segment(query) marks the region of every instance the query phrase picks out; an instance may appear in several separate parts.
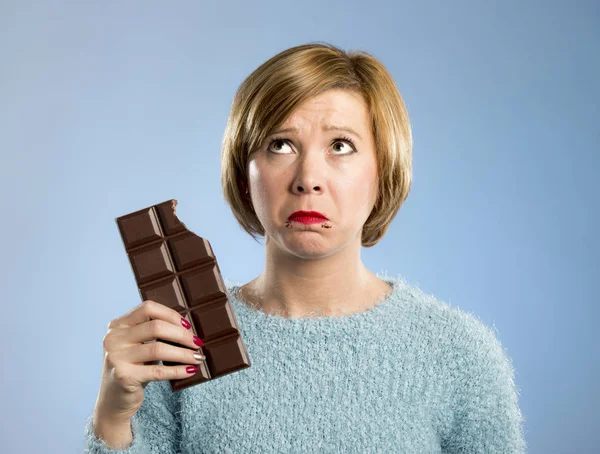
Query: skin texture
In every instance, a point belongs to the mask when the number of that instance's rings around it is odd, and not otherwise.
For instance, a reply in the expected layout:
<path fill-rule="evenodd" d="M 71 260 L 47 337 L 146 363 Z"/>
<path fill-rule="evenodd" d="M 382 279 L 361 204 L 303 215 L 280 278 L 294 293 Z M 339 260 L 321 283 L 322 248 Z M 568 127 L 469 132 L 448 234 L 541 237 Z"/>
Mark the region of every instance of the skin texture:
<path fill-rule="evenodd" d="M 375 144 L 367 105 L 360 94 L 336 89 L 328 91 L 309 100 L 294 111 L 279 129 L 297 128 L 299 132 L 287 132 L 269 136 L 261 146 L 250 154 L 247 172 L 251 199 L 256 213 L 265 230 L 266 265 L 263 273 L 239 289 L 242 299 L 265 312 L 295 318 L 318 316 L 333 316 L 363 311 L 375 305 L 391 292 L 391 287 L 364 266 L 360 256 L 362 227 L 372 211 L 377 195 L 377 166 Z M 326 222 L 308 225 L 288 221 L 289 215 L 299 210 L 320 212 L 328 218 Z M 358 135 L 343 131 L 322 129 L 328 125 L 351 127 Z M 353 140 L 355 146 L 339 139 L 345 136 Z M 284 139 L 269 144 L 274 137 Z"/>

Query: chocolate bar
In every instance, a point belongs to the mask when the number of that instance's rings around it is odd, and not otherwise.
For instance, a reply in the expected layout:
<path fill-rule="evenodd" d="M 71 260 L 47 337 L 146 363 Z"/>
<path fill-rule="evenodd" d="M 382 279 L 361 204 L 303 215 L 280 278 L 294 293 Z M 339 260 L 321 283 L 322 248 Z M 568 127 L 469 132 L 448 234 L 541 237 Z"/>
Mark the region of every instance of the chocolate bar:
<path fill-rule="evenodd" d="M 173 392 L 239 371 L 251 366 L 246 347 L 241 336 L 236 316 L 227 295 L 226 288 L 215 256 L 209 241 L 194 234 L 176 217 L 175 210 L 178 201 L 172 199 L 115 219 L 130 262 L 142 301 L 152 300 L 176 310 L 191 324 L 191 330 L 206 344 L 201 349 L 206 358 L 200 365 L 197 373 L 184 379 L 169 380 Z M 165 366 L 182 364 L 164 361 Z M 165 340 L 159 341 L 178 346 L 182 345 Z"/>

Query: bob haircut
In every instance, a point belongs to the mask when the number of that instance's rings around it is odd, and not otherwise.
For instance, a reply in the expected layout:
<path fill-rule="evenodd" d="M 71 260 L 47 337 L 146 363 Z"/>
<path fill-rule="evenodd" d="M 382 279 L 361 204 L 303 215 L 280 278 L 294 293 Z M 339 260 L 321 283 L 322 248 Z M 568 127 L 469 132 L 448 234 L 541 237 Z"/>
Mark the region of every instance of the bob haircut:
<path fill-rule="evenodd" d="M 251 152 L 261 146 L 270 132 L 281 125 L 295 109 L 309 99 L 331 89 L 343 89 L 361 94 L 366 102 L 372 121 L 372 128 L 378 164 L 378 193 L 373 209 L 363 227 L 361 235 L 361 244 L 365 247 L 374 246 L 383 236 L 408 195 L 412 180 L 412 135 L 408 114 L 403 100 L 391 76 L 382 64 L 368 52 L 354 51 L 348 53 L 332 44 L 317 42 L 289 48 L 267 60 L 246 78 L 236 92 L 222 142 L 221 163 L 221 181 L 224 197 L 242 228 L 256 240 L 256 235 L 264 236 L 265 232 L 253 208 L 250 195 L 246 193 L 249 187 L 247 171 L 248 158 Z"/>

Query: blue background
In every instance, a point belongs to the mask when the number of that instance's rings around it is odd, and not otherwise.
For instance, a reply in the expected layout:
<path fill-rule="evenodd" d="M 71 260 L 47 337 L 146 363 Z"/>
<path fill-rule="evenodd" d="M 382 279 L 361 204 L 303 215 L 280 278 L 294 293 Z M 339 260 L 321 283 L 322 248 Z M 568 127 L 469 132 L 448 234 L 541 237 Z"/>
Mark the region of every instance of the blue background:
<path fill-rule="evenodd" d="M 0 445 L 9 453 L 81 452 L 84 422 L 95 404 L 103 362 L 102 341 L 109 322 L 141 302 L 114 218 L 172 198 L 178 199 L 177 216 L 193 231 L 211 241 L 225 278 L 245 283 L 263 271 L 263 247 L 240 229 L 223 199 L 220 186 L 220 144 L 233 96 L 240 83 L 261 63 L 287 47 L 322 40 L 349 50 L 364 49 L 382 61 L 394 78 L 407 105 L 414 134 L 414 178 L 411 193 L 381 243 L 363 251 L 363 261 L 372 272 L 402 276 L 443 301 L 477 315 L 487 326 L 494 326 L 514 365 L 530 453 L 598 453 L 600 392 L 598 325 L 599 224 L 599 2 L 588 1 L 416 2 L 301 1 L 225 2 L 0 2 L 0 194 L 2 205 L 2 234 L 0 343 L 2 362 Z"/>

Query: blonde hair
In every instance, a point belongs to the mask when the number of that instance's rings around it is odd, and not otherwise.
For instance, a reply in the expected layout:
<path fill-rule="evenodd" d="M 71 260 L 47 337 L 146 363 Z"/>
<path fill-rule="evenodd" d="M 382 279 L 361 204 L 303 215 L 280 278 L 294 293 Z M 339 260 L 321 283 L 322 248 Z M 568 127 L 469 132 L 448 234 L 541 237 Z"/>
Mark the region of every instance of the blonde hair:
<path fill-rule="evenodd" d="M 253 208 L 250 197 L 246 192 L 248 188 L 247 167 L 249 153 L 260 146 L 271 131 L 282 124 L 294 110 L 310 98 L 330 89 L 342 89 L 362 94 L 370 112 L 378 166 L 378 194 L 373 209 L 363 227 L 361 239 L 362 247 L 372 247 L 383 237 L 409 193 L 412 179 L 412 135 L 408 114 L 403 100 L 391 76 L 382 64 L 369 53 L 362 51 L 347 52 L 330 44 L 318 42 L 298 46 L 285 50 L 266 61 L 246 78 L 236 92 L 222 142 L 221 165 L 221 180 L 224 197 L 242 228 L 256 240 L 256 235 L 264 236 L 265 232 Z"/>

